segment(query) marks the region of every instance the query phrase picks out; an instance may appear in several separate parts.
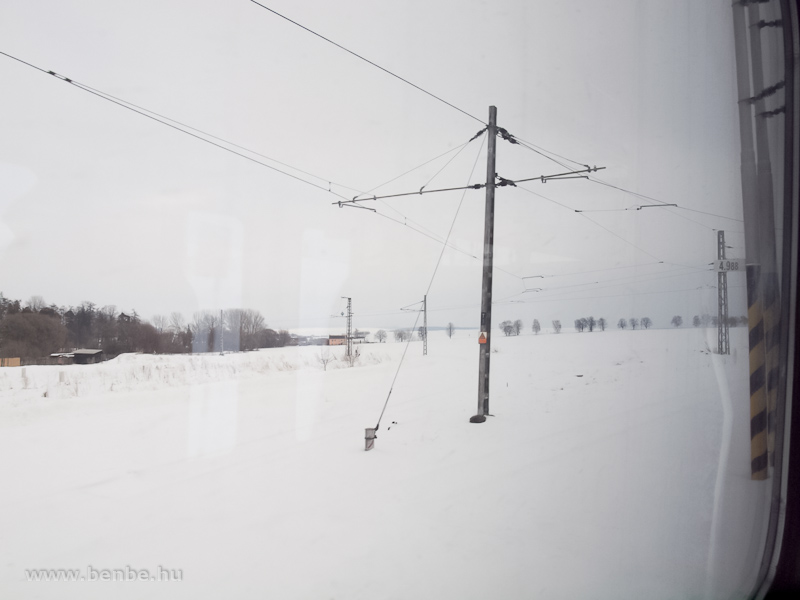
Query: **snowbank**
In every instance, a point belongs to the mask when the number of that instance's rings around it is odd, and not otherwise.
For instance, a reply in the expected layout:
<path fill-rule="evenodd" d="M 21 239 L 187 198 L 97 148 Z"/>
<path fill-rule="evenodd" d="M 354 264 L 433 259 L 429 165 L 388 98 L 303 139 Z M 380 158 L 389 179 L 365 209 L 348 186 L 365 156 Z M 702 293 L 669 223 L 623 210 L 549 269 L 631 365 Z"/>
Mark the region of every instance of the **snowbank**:
<path fill-rule="evenodd" d="M 345 349 L 310 346 L 267 349 L 252 352 L 220 354 L 166 355 L 125 354 L 106 362 L 90 365 L 49 365 L 0 368 L 0 402 L 11 399 L 19 401 L 36 397 L 57 398 L 83 397 L 112 392 L 150 390 L 228 380 L 235 378 L 251 377 L 277 371 L 316 370 L 334 370 L 349 366 L 343 359 Z M 354 366 L 364 366 L 390 360 L 392 353 L 384 351 L 385 346 L 359 344 L 357 348 L 360 355 Z M 324 367 L 320 359 L 323 355 L 335 358 Z"/>

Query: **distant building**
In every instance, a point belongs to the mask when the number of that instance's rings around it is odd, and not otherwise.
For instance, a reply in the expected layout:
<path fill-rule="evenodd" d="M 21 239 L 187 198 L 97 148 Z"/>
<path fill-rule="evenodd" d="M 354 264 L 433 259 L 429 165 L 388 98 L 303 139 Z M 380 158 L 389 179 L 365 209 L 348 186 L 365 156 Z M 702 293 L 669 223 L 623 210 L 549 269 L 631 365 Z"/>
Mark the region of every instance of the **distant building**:
<path fill-rule="evenodd" d="M 291 337 L 289 345 L 307 346 L 312 345 L 328 345 L 328 338 L 324 337 L 314 336 L 302 336 L 294 334 L 291 334 L 290 338 Z"/>
<path fill-rule="evenodd" d="M 77 349 L 72 352 L 74 364 L 92 364 L 102 362 L 103 358 L 103 351 L 99 349 Z"/>
<path fill-rule="evenodd" d="M 332 346 L 335 345 L 346 345 L 347 341 L 347 335 L 329 335 L 328 340 L 328 345 Z"/>

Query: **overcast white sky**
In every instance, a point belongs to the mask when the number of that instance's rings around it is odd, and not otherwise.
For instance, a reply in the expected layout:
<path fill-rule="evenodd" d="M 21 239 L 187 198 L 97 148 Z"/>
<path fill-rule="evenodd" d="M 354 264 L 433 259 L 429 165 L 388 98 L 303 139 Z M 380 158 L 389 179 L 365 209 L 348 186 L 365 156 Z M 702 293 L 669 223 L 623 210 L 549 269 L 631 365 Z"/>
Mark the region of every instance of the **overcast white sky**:
<path fill-rule="evenodd" d="M 428 287 L 442 244 L 373 212 L 331 206 L 337 197 L 184 135 L 0 55 L 3 86 L 0 135 L 0 291 L 13 299 L 41 295 L 49 303 L 74 306 L 85 300 L 152 315 L 241 306 L 261 310 L 271 327 L 327 327 L 350 295 L 359 328 L 410 326 L 414 317 L 396 310 L 420 299 Z M 605 181 L 686 207 L 741 219 L 736 93 L 730 0 L 408 1 L 395 3 L 268 0 L 264 3 L 486 121 L 490 104 L 498 107 L 498 124 L 519 137 L 568 158 L 608 168 L 597 175 Z M 483 125 L 247 1 L 175 0 L 5 0 L 0 7 L 1 51 L 322 177 L 294 174 L 348 197 L 372 188 L 470 139 Z M 501 188 L 497 192 L 495 324 L 506 318 L 571 323 L 578 316 L 650 317 L 665 327 L 673 314 L 716 313 L 715 275 L 695 269 L 715 259 L 715 227 L 728 230 L 729 256 L 743 255 L 742 223 L 675 209 L 579 213 L 519 189 Z M 450 241 L 465 254 L 447 248 L 429 296 L 429 325 L 478 326 L 481 261 L 483 226 L 484 190 L 466 192 Z M 461 191 L 376 202 L 377 212 L 443 238 L 453 222 Z M 634 197 L 582 180 L 523 184 L 572 209 L 622 209 L 643 204 Z M 485 180 L 485 148 L 482 137 L 468 145 L 428 187 L 460 186 Z M 560 172 L 561 167 L 525 149 L 498 140 L 497 172 L 508 179 Z M 455 152 L 375 191 L 387 194 L 419 190 Z M 730 275 L 732 314 L 744 314 L 743 275 Z"/>

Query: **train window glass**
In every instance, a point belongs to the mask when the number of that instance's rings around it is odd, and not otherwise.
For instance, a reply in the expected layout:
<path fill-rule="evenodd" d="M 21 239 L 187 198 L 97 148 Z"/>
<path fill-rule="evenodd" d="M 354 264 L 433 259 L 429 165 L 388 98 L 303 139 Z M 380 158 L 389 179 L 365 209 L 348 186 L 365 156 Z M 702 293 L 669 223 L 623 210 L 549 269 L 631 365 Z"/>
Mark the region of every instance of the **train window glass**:
<path fill-rule="evenodd" d="M 0 480 L 0 597 L 35 597 L 140 597 L 553 598 L 743 598 L 769 581 L 779 537 L 784 458 L 797 230 L 793 163 L 787 161 L 793 78 L 785 61 L 789 20 L 779 1 L 634 0 L 555 2 L 285 2 L 6 0 L 0 10 L 0 75 L 4 81 L 0 144 Z"/>

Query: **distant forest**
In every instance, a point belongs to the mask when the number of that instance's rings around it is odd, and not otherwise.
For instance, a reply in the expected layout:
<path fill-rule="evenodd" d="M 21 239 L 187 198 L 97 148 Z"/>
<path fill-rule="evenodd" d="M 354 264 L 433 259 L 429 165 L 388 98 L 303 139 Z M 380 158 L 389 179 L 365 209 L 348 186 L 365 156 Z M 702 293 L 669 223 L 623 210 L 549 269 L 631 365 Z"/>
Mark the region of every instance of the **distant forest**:
<path fill-rule="evenodd" d="M 157 316 L 151 322 L 143 321 L 134 309 L 128 313 L 118 311 L 115 306 L 97 307 L 94 303 L 86 301 L 78 306 L 60 307 L 54 304 L 47 305 L 40 296 L 34 296 L 25 302 L 9 299 L 0 292 L 0 357 L 38 358 L 79 348 L 102 349 L 108 358 L 128 352 L 166 353 L 213 352 L 225 351 L 244 350 L 288 345 L 290 338 L 288 331 L 275 331 L 268 328 L 262 315 L 257 311 L 249 309 L 230 309 L 223 312 L 206 311 L 195 313 L 191 322 L 187 322 L 180 313 L 172 313 L 169 317 Z"/>

